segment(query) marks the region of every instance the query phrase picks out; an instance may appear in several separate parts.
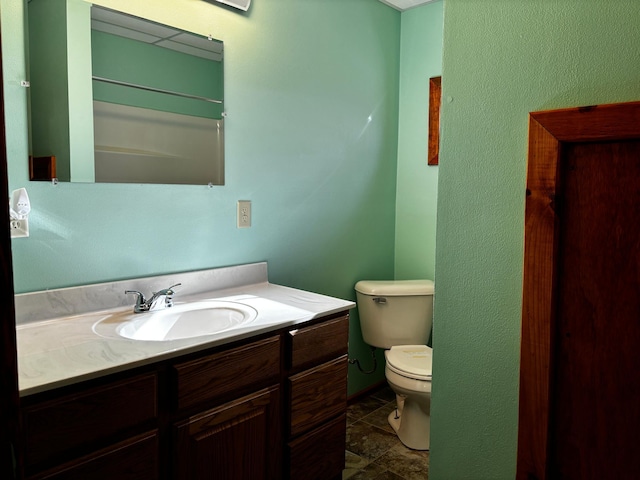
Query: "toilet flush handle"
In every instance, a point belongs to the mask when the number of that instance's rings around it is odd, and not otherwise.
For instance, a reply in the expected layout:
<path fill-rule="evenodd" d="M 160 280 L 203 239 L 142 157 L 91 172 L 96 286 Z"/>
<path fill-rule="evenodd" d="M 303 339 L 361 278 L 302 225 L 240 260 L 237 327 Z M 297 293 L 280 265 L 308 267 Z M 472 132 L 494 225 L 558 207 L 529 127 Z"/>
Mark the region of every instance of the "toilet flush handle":
<path fill-rule="evenodd" d="M 385 304 L 387 303 L 387 299 L 384 297 L 374 297 L 373 300 L 376 304 Z"/>

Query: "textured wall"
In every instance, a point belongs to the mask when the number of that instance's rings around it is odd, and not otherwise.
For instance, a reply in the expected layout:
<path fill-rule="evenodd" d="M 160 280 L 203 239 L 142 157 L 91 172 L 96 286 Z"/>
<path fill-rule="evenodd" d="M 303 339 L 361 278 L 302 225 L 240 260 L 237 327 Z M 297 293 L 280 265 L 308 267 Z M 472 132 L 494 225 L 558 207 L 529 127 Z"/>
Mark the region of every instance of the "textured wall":
<path fill-rule="evenodd" d="M 434 371 L 432 413 L 432 442 L 430 479 L 514 479 L 516 455 L 521 294 L 528 112 L 539 110 L 640 99 L 640 3 L 635 0 L 536 0 L 488 0 L 481 2 L 466 0 L 445 0 L 444 23 L 442 135 L 438 187 L 435 320 L 434 325 Z"/>
<path fill-rule="evenodd" d="M 427 166 L 429 87 L 429 78 L 441 75 L 442 69 L 443 2 L 436 2 L 402 12 L 401 36 L 400 91 L 397 195 L 396 202 L 396 235 L 395 274 L 397 279 L 434 278 L 435 264 L 436 214 L 438 166 Z"/>
<path fill-rule="evenodd" d="M 24 4 L 15 0 L 2 0 L 2 30 L 10 188 L 27 187 L 31 199 L 30 238 L 13 241 L 15 289 L 19 292 L 267 260 L 273 282 L 352 299 L 354 283 L 364 277 L 393 277 L 395 210 L 400 13 L 381 3 L 369 0 L 272 0 L 254 1 L 248 14 L 204 1 L 182 0 L 101 0 L 96 3 L 225 40 L 226 156 L 226 185 L 222 187 L 146 185 L 28 183 L 27 170 L 27 113 L 26 90 L 18 84 L 26 77 L 24 57 Z M 249 229 L 236 229 L 236 201 L 241 198 L 253 201 L 253 226 Z M 360 339 L 358 319 L 353 315 L 351 350 L 356 356 L 369 352 Z M 353 393 L 375 379 L 350 370 L 349 389 Z"/>

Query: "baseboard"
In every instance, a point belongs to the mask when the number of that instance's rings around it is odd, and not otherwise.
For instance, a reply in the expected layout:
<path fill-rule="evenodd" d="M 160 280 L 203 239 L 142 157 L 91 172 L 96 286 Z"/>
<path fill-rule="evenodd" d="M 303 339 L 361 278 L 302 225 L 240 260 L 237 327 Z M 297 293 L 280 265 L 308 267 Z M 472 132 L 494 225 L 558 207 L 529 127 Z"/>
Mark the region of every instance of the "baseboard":
<path fill-rule="evenodd" d="M 347 398 L 347 404 L 351 405 L 363 398 L 370 395 L 371 393 L 380 389 L 387 385 L 386 379 L 383 379 L 371 385 L 360 391 L 353 394 Z"/>

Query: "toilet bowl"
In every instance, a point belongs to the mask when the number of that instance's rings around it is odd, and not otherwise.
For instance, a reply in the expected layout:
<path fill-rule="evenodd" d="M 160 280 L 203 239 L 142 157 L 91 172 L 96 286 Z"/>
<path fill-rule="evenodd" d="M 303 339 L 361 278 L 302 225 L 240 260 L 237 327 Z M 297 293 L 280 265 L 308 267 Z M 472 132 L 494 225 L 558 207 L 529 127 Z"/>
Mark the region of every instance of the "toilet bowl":
<path fill-rule="evenodd" d="M 417 450 L 428 450 L 430 443 L 430 408 L 432 365 L 432 349 L 426 345 L 431 330 L 432 322 L 434 283 L 429 280 L 403 280 L 399 281 L 360 281 L 355 286 L 362 333 L 364 341 L 371 346 L 385 349 L 385 376 L 390 387 L 396 393 L 397 407 L 388 417 L 389 422 L 399 438 L 407 447 Z"/>
<path fill-rule="evenodd" d="M 385 351 L 386 364 L 385 375 L 390 388 L 396 393 L 397 408 L 389 414 L 388 421 L 403 444 L 412 449 L 419 450 L 429 450 L 431 382 L 431 368 L 432 348 L 422 345 L 409 345 L 407 346 L 394 346 L 389 350 Z"/>

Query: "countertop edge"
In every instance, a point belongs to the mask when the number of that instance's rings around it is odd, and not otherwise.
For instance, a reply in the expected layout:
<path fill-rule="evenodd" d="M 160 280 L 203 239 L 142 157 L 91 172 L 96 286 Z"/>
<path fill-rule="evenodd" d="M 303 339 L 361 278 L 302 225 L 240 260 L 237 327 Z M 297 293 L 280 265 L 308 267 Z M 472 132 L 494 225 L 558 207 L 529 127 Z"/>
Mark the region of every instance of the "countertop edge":
<path fill-rule="evenodd" d="M 267 315 L 254 325 L 228 332 L 223 335 L 211 335 L 208 341 L 202 337 L 164 342 L 143 342 L 118 338 L 107 338 L 89 330 L 101 313 L 94 312 L 84 315 L 24 324 L 17 328 L 19 380 L 24 386 L 20 386 L 19 393 L 22 398 L 32 395 L 121 372 L 258 336 L 342 312 L 347 312 L 355 306 L 354 302 L 274 284 L 268 282 L 208 292 L 189 297 L 194 301 L 206 298 L 233 300 L 240 298 L 247 302 L 253 299 L 280 305 L 282 309 L 273 312 L 291 312 L 283 314 L 286 318 L 271 318 Z M 21 344 L 24 348 L 27 354 L 21 355 Z M 83 331 L 79 333 L 74 331 L 74 326 Z M 65 329 L 72 333 L 65 337 Z M 61 336 L 57 341 L 55 335 Z"/>

